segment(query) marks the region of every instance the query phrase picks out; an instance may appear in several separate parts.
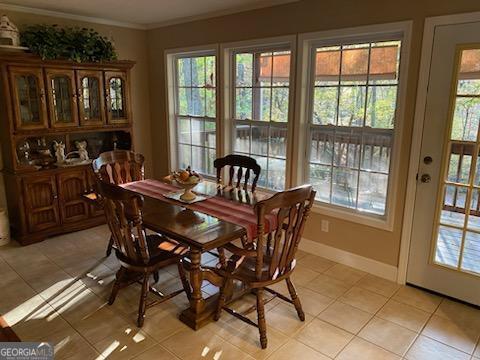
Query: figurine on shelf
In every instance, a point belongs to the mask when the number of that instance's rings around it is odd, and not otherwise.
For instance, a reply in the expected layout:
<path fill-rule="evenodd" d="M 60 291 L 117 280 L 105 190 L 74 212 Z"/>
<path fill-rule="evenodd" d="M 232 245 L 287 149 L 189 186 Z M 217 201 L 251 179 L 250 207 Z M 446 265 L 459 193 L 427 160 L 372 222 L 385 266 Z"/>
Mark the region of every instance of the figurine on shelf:
<path fill-rule="evenodd" d="M 77 148 L 80 160 L 84 161 L 89 160 L 89 157 L 87 149 L 87 143 L 84 139 L 83 141 L 76 141 L 75 144 L 76 148 Z"/>
<path fill-rule="evenodd" d="M 21 155 L 21 159 L 20 161 L 24 164 L 29 164 L 30 162 L 30 143 L 29 145 L 28 141 L 24 141 L 24 142 L 19 148 Z"/>
<path fill-rule="evenodd" d="M 65 162 L 66 157 L 65 156 L 65 145 L 61 140 L 60 142 L 54 141 L 53 144 L 54 144 L 55 154 L 56 159 L 57 163 L 61 163 Z"/>
<path fill-rule="evenodd" d="M 112 138 L 113 146 L 113 150 L 117 150 L 118 144 L 118 138 L 116 134 L 114 132 Z"/>
<path fill-rule="evenodd" d="M 10 21 L 6 15 L 2 15 L 0 19 L 0 45 L 5 45 L 15 47 L 20 47 L 20 40 L 19 31 L 17 27 Z"/>

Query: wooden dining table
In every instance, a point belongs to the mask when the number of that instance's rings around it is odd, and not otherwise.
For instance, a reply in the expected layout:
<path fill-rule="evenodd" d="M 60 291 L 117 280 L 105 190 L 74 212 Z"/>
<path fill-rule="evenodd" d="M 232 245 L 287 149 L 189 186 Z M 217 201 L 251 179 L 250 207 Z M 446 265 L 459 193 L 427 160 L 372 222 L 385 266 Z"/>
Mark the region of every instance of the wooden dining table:
<path fill-rule="evenodd" d="M 188 205 L 158 197 L 153 197 L 140 190 L 132 190 L 143 195 L 144 199 L 144 204 L 142 212 L 143 218 L 143 223 L 146 228 L 162 234 L 176 241 L 189 248 L 188 256 L 189 262 L 188 270 L 192 294 L 189 307 L 181 312 L 179 319 L 193 329 L 197 330 L 212 320 L 216 305 L 217 294 L 204 299 L 201 288 L 205 280 L 217 286 L 221 286 L 221 279 L 212 271 L 202 267 L 201 260 L 202 254 L 211 251 L 246 235 L 246 229 L 240 225 L 220 219 L 202 212 L 189 209 Z M 258 201 L 270 197 L 269 193 L 257 191 L 253 192 L 229 187 L 219 186 L 214 181 L 204 181 L 193 190 L 197 193 L 209 197 L 220 197 L 235 203 L 252 206 Z"/>

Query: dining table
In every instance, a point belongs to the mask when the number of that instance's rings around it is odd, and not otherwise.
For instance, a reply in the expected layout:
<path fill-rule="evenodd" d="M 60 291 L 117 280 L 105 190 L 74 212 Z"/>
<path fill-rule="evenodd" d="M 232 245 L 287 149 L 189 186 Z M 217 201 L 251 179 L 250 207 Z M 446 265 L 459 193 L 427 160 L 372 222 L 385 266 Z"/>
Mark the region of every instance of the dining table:
<path fill-rule="evenodd" d="M 218 293 L 205 298 L 202 292 L 202 286 L 205 280 L 216 286 L 221 286 L 222 279 L 212 270 L 201 266 L 202 254 L 213 251 L 225 245 L 248 235 L 249 227 L 241 223 L 246 219 L 236 219 L 241 214 L 246 214 L 250 225 L 255 217 L 253 209 L 255 203 L 272 195 L 267 192 L 257 191 L 253 192 L 244 189 L 220 185 L 213 181 L 205 180 L 195 187 L 194 192 L 205 198 L 205 203 L 199 202 L 190 204 L 171 199 L 165 196 L 171 191 L 182 191 L 173 184 L 161 180 L 147 179 L 121 185 L 122 187 L 140 194 L 144 197 L 144 203 L 142 211 L 143 223 L 145 228 L 164 235 L 189 248 L 187 265 L 188 263 L 189 280 L 192 292 L 188 307 L 180 313 L 179 319 L 193 329 L 197 330 L 211 321 L 216 308 Z M 210 211 L 206 203 L 220 203 L 220 212 Z M 227 206 L 223 210 L 221 206 Z M 254 224 L 256 229 L 256 219 Z"/>

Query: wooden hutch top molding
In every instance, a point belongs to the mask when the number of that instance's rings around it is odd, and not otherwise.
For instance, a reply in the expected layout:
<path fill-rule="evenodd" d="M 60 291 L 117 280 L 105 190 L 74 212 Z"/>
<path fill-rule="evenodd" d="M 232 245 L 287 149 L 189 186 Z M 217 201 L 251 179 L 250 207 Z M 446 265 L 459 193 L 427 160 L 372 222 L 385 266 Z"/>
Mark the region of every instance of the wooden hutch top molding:
<path fill-rule="evenodd" d="M 69 60 L 43 60 L 35 54 L 22 52 L 10 52 L 0 51 L 0 62 L 4 63 L 8 63 L 11 65 L 17 64 L 22 66 L 35 65 L 43 67 L 65 68 L 88 69 L 107 69 L 112 70 L 117 69 L 121 70 L 130 69 L 137 63 L 131 60 L 122 60 L 107 62 L 81 63 Z"/>

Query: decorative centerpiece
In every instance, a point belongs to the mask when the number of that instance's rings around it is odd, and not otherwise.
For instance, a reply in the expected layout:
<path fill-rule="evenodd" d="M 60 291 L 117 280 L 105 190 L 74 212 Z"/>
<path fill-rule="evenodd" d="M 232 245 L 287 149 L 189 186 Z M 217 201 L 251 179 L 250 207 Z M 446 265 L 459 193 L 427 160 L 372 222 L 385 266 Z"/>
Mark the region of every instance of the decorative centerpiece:
<path fill-rule="evenodd" d="M 192 190 L 196 185 L 202 182 L 202 177 L 196 172 L 191 170 L 190 165 L 186 170 L 171 172 L 173 173 L 165 178 L 170 181 L 175 181 L 178 185 L 184 189 L 183 193 L 180 197 L 180 199 L 186 202 L 191 202 L 196 199 L 196 194 Z"/>

